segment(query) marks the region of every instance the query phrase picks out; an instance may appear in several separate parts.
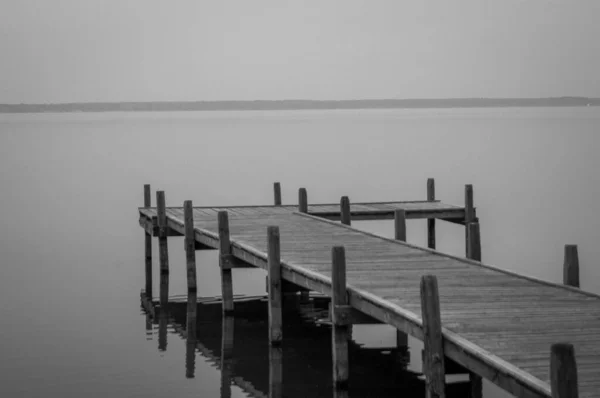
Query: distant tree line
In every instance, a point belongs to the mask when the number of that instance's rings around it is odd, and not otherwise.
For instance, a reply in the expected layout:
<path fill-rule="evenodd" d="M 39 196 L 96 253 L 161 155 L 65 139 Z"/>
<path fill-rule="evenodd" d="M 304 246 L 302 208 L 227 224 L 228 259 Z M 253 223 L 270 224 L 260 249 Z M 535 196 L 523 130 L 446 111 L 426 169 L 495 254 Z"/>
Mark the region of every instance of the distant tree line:
<path fill-rule="evenodd" d="M 463 108 L 486 107 L 542 107 L 565 106 L 600 106 L 600 98 L 572 97 L 555 97 L 551 98 L 462 98 L 436 99 L 392 99 L 370 100 L 289 100 L 223 101 L 149 102 L 104 102 L 82 103 L 38 104 L 0 104 L 0 113 L 75 112 L 152 111 L 205 111 L 228 110 L 299 110 L 322 109 L 364 109 L 409 108 Z"/>

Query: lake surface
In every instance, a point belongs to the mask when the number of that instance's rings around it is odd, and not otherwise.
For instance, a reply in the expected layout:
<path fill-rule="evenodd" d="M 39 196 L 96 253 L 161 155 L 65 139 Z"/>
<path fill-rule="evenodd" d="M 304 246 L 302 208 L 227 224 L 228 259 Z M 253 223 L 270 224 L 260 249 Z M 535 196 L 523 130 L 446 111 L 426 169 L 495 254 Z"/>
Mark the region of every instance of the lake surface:
<path fill-rule="evenodd" d="M 272 182 L 281 181 L 284 203 L 297 203 L 297 188 L 307 187 L 309 202 L 336 202 L 345 194 L 353 201 L 425 199 L 427 177 L 435 177 L 437 198 L 449 203 L 463 203 L 464 184 L 473 184 L 481 225 L 483 259 L 486 263 L 555 282 L 561 282 L 564 244 L 579 244 L 582 289 L 600 293 L 600 218 L 597 203 L 600 197 L 600 108 L 584 108 L 537 108 L 236 112 L 126 113 L 0 115 L 0 220 L 0 315 L 3 320 L 0 349 L 0 396 L 177 397 L 247 396 L 236 384 L 223 390 L 220 371 L 200 352 L 194 355 L 194 378 L 186 377 L 186 342 L 171 325 L 150 325 L 140 307 L 139 294 L 144 285 L 144 240 L 136 209 L 143 204 L 143 183 L 166 192 L 167 205 L 180 205 L 189 198 L 197 205 L 272 204 Z M 329 339 L 323 328 L 307 322 L 297 327 L 323 349 L 311 351 L 300 339 L 289 341 L 283 351 L 284 396 L 294 394 L 322 397 L 333 396 L 327 378 L 312 377 L 309 369 L 330 369 Z M 269 368 L 265 317 L 235 321 L 235 344 L 240 363 L 250 361 L 256 380 L 268 378 Z M 394 346 L 395 330 L 384 326 L 355 326 L 356 355 L 363 357 L 377 348 Z M 197 252 L 200 296 L 220 295 L 216 252 Z M 186 286 L 182 238 L 170 238 L 171 294 L 184 294 Z M 234 270 L 234 293 L 254 295 L 264 293 L 264 272 L 259 270 Z M 464 228 L 439 222 L 438 250 L 463 256 Z M 349 396 L 398 396 L 401 387 L 392 383 L 385 393 L 362 383 Z M 408 221 L 408 242 L 426 245 L 425 221 Z M 392 221 L 354 223 L 358 227 L 392 237 Z M 420 345 L 412 340 L 409 370 L 420 372 Z M 205 342 L 220 338 L 220 318 L 206 318 L 205 330 L 215 330 Z M 485 398 L 505 397 L 495 386 L 485 384 Z M 155 293 L 158 289 L 157 247 L 154 243 Z M 364 371 L 357 367 L 352 375 L 356 381 Z M 381 357 L 374 358 L 371 366 L 381 366 Z M 417 386 L 413 396 L 423 396 Z"/>

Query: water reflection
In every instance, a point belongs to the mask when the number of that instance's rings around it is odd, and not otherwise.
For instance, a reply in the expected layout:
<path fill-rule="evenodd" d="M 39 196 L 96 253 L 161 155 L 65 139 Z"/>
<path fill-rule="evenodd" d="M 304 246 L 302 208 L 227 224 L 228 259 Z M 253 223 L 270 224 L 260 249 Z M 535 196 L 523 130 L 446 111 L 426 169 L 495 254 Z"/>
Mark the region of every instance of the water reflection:
<path fill-rule="evenodd" d="M 281 347 L 271 347 L 268 342 L 268 311 L 265 298 L 236 302 L 236 315 L 223 317 L 220 302 L 197 303 L 197 313 L 190 311 L 189 300 L 169 302 L 169 315 L 162 311 L 157 314 L 159 326 L 159 349 L 166 349 L 167 322 L 186 342 L 185 374 L 188 379 L 194 377 L 196 350 L 208 362 L 221 369 L 221 398 L 231 397 L 232 383 L 242 389 L 248 396 L 277 398 L 286 397 L 327 396 L 343 398 L 350 397 L 424 397 L 424 383 L 420 374 L 407 370 L 407 360 L 410 356 L 407 347 L 371 348 L 359 345 L 353 341 L 349 341 L 350 381 L 347 391 L 335 389 L 332 380 L 331 341 L 331 326 L 325 322 L 315 322 L 315 318 L 326 317 L 328 305 L 327 299 L 312 298 L 307 302 L 298 296 L 296 301 L 287 297 L 284 307 L 284 339 Z M 447 397 L 468 397 L 468 386 L 463 383 L 447 385 Z"/>
<path fill-rule="evenodd" d="M 269 349 L 269 398 L 282 398 L 283 382 L 283 352 L 281 347 L 275 347 L 271 346 Z"/>
<path fill-rule="evenodd" d="M 196 336 L 197 330 L 196 326 L 197 322 L 197 295 L 196 291 L 190 291 L 188 294 L 186 322 L 186 378 L 194 378 L 195 364 L 195 354 L 197 341 Z"/>

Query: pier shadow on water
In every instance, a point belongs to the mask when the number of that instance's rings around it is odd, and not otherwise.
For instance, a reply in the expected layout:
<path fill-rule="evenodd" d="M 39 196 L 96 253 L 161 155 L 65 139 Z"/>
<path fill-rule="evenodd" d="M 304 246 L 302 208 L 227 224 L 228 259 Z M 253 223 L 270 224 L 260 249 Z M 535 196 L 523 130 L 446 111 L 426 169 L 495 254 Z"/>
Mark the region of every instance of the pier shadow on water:
<path fill-rule="evenodd" d="M 236 385 L 249 397 L 281 398 L 286 397 L 425 397 L 425 387 L 422 374 L 409 370 L 408 347 L 370 348 L 352 341 L 349 345 L 350 379 L 347 390 L 334 390 L 332 380 L 332 348 L 330 323 L 321 321 L 328 316 L 328 299 L 323 297 L 312 297 L 308 300 L 303 300 L 298 296 L 287 296 L 284 302 L 283 342 L 280 347 L 271 347 L 268 341 L 268 310 L 266 298 L 257 297 L 236 299 L 234 316 L 223 316 L 220 300 L 198 300 L 196 321 L 186 315 L 191 312 L 186 297 L 172 298 L 168 305 L 168 311 L 164 311 L 154 302 L 151 308 L 142 306 L 146 316 L 146 331 L 150 334 L 158 327 L 158 350 L 163 351 L 168 349 L 168 338 L 176 337 L 186 341 L 186 353 L 181 362 L 181 379 L 196 377 L 196 361 L 204 361 L 221 370 L 221 398 L 231 397 L 231 386 Z M 469 396 L 468 384 L 464 382 L 447 384 L 446 392 L 448 398 Z"/>

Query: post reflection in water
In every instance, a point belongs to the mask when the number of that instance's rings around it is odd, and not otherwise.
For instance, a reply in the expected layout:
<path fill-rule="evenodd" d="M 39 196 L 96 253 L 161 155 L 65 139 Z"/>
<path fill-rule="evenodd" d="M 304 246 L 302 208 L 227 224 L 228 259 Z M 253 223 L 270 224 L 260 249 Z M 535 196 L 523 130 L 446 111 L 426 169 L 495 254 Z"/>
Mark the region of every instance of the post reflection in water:
<path fill-rule="evenodd" d="M 420 369 L 412 371 L 400 358 L 408 358 L 407 347 L 395 348 L 395 338 L 390 339 L 391 347 L 367 347 L 349 340 L 350 380 L 347 390 L 336 390 L 333 385 L 332 374 L 331 326 L 314 320 L 327 318 L 328 304 L 326 300 L 311 298 L 310 302 L 297 306 L 287 301 L 284 306 L 284 339 L 280 347 L 272 347 L 269 343 L 268 309 L 266 301 L 259 299 L 236 302 L 236 316 L 223 316 L 220 302 L 209 303 L 205 300 L 196 306 L 196 322 L 192 321 L 194 314 L 187 302 L 174 300 L 169 303 L 169 317 L 162 317 L 162 312 L 158 312 L 160 346 L 166 348 L 167 319 L 186 342 L 186 377 L 194 377 L 196 351 L 210 363 L 220 367 L 220 386 L 221 398 L 232 397 L 232 384 L 237 385 L 248 397 L 291 398 L 311 396 L 344 398 L 349 396 L 356 397 L 396 397 L 419 398 L 424 397 L 425 391 Z M 469 396 L 468 385 L 447 385 L 446 394 L 448 398 Z"/>
<path fill-rule="evenodd" d="M 188 292 L 188 296 L 186 322 L 186 378 L 194 378 L 195 366 L 195 356 L 197 341 L 197 327 L 196 329 L 197 321 L 197 294 L 194 290 L 193 291 Z"/>
<path fill-rule="evenodd" d="M 283 382 L 283 370 L 282 366 L 283 356 L 283 350 L 279 347 L 269 346 L 269 398 L 282 398 Z"/>
<path fill-rule="evenodd" d="M 231 397 L 231 381 L 233 374 L 233 355 L 234 333 L 234 317 L 223 315 L 222 320 L 222 332 L 221 355 L 221 398 L 227 398 Z"/>
<path fill-rule="evenodd" d="M 153 338 L 153 329 L 152 318 L 150 313 L 146 313 L 145 315 L 146 321 L 146 329 L 145 327 L 146 333 L 146 340 L 152 340 Z"/>
<path fill-rule="evenodd" d="M 161 308 L 158 316 L 159 318 L 158 346 L 159 351 L 167 351 L 167 328 L 169 319 L 168 318 L 168 312 Z"/>

